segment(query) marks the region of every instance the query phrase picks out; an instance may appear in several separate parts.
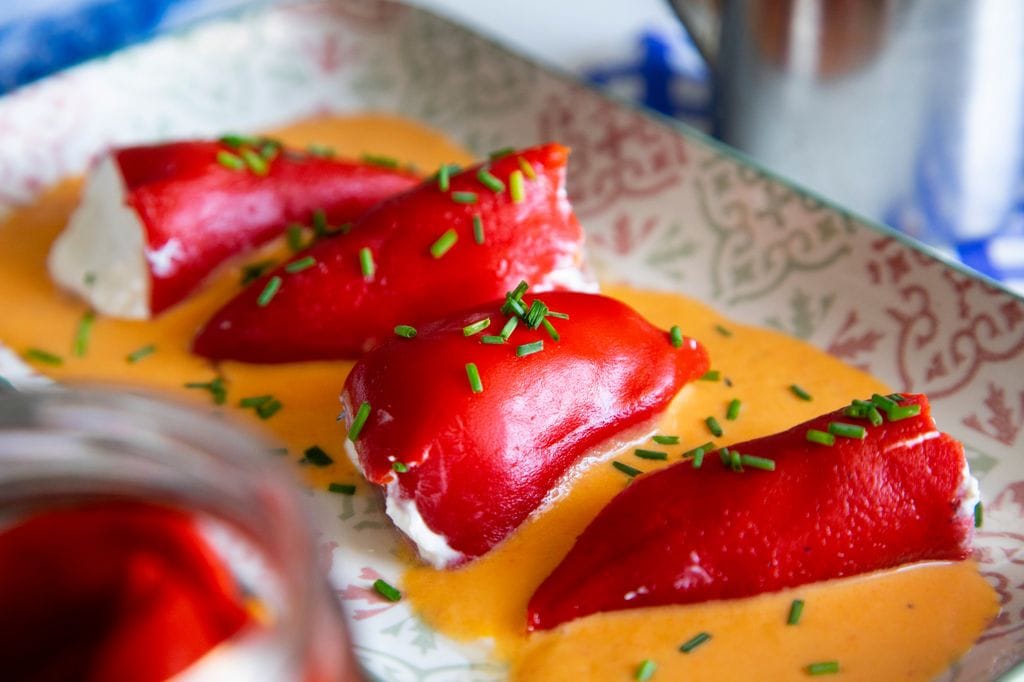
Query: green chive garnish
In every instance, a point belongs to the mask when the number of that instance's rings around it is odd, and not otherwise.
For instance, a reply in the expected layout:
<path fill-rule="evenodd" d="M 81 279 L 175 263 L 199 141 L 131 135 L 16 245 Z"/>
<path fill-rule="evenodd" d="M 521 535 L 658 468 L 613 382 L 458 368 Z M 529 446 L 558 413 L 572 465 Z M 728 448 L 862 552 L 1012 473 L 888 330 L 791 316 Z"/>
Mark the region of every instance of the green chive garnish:
<path fill-rule="evenodd" d="M 79 323 L 76 332 L 74 343 L 74 354 L 78 357 L 84 357 L 88 350 L 88 346 L 92 327 L 95 321 L 95 312 L 90 310 L 84 314 Z"/>
<path fill-rule="evenodd" d="M 738 418 L 742 405 L 741 401 L 738 399 L 732 399 L 728 405 L 726 413 L 727 420 L 734 420 Z"/>
<path fill-rule="evenodd" d="M 637 682 L 648 682 L 653 676 L 657 668 L 656 662 L 646 658 L 637 668 L 634 678 Z"/>
<path fill-rule="evenodd" d="M 396 159 L 392 157 L 381 155 L 367 154 L 365 153 L 361 155 L 361 161 L 367 164 L 378 166 L 390 169 L 398 169 L 400 166 L 400 162 Z"/>
<path fill-rule="evenodd" d="M 707 641 L 712 637 L 708 632 L 701 632 L 687 641 L 678 648 L 680 652 L 689 654 L 690 653 L 699 646 Z"/>
<path fill-rule="evenodd" d="M 715 324 L 715 329 L 720 335 L 727 337 L 731 337 L 733 333 L 729 329 L 719 324 Z"/>
<path fill-rule="evenodd" d="M 804 401 L 812 401 L 812 396 L 802 388 L 799 385 L 793 384 L 789 388 L 792 393 L 798 398 Z"/>
<path fill-rule="evenodd" d="M 523 174 L 521 170 L 513 170 L 509 176 L 509 190 L 513 203 L 522 203 L 525 199 L 525 191 Z"/>
<path fill-rule="evenodd" d="M 526 177 L 531 180 L 536 180 L 537 176 L 533 166 L 522 157 L 518 157 L 518 162 L 521 170 Z"/>
<path fill-rule="evenodd" d="M 838 661 L 824 661 L 810 664 L 806 667 L 807 674 L 814 676 L 828 674 L 834 674 L 839 672 L 839 665 Z"/>
<path fill-rule="evenodd" d="M 305 450 L 302 461 L 318 467 L 325 467 L 333 463 L 334 460 L 318 445 L 313 445 Z"/>
<path fill-rule="evenodd" d="M 226 134 L 221 136 L 218 141 L 232 148 L 237 148 L 247 144 L 253 144 L 257 142 L 256 138 L 250 136 L 246 136 L 235 134 Z"/>
<path fill-rule="evenodd" d="M 560 340 L 560 336 L 557 331 L 553 326 L 547 319 L 542 319 L 541 325 L 548 333 L 552 340 L 556 342 Z"/>
<path fill-rule="evenodd" d="M 430 253 L 435 259 L 439 259 L 445 255 L 454 245 L 458 239 L 457 232 L 453 229 L 448 229 L 430 246 Z"/>
<path fill-rule="evenodd" d="M 345 484 L 332 482 L 329 483 L 327 488 L 329 492 L 347 495 L 354 495 L 356 491 L 356 485 L 352 484 Z"/>
<path fill-rule="evenodd" d="M 870 401 L 877 407 L 888 414 L 889 414 L 900 405 L 888 397 L 877 394 L 873 394 Z"/>
<path fill-rule="evenodd" d="M 694 452 L 692 463 L 693 468 L 697 469 L 701 468 L 705 454 L 705 450 L 702 448 L 697 448 Z"/>
<path fill-rule="evenodd" d="M 504 344 L 507 340 L 505 338 L 499 335 L 485 335 L 480 338 L 482 343 L 492 345 L 497 345 Z"/>
<path fill-rule="evenodd" d="M 720 425 L 715 417 L 710 416 L 705 419 L 705 422 L 709 430 L 716 437 L 721 437 L 724 433 Z"/>
<path fill-rule="evenodd" d="M 156 351 L 156 345 L 150 344 L 137 349 L 133 351 L 126 356 L 126 362 L 133 364 L 138 362 Z"/>
<path fill-rule="evenodd" d="M 806 439 L 807 441 L 823 445 L 830 446 L 834 445 L 835 441 L 835 437 L 830 433 L 825 432 L 815 429 L 809 429 L 806 433 Z"/>
<path fill-rule="evenodd" d="M 775 461 L 767 458 L 751 455 L 743 454 L 739 457 L 741 465 L 757 469 L 768 471 L 774 471 L 776 467 Z"/>
<path fill-rule="evenodd" d="M 719 381 L 721 377 L 720 370 L 709 370 L 703 375 L 698 379 L 705 381 Z"/>
<path fill-rule="evenodd" d="M 652 436 L 652 440 L 658 444 L 667 445 L 675 445 L 680 443 L 680 437 L 675 435 L 661 435 L 660 434 Z"/>
<path fill-rule="evenodd" d="M 371 407 L 369 402 L 363 401 L 358 409 L 352 424 L 349 429 L 347 435 L 348 439 L 353 442 L 357 440 L 370 414 Z"/>
<path fill-rule="evenodd" d="M 217 153 L 216 159 L 217 163 L 230 170 L 237 171 L 245 170 L 246 165 L 242 158 L 226 150 L 222 150 Z"/>
<path fill-rule="evenodd" d="M 519 345 L 516 349 L 516 356 L 521 357 L 533 354 L 543 350 L 543 340 L 539 340 L 534 342 Z"/>
<path fill-rule="evenodd" d="M 639 458 L 651 460 L 660 460 L 664 461 L 668 459 L 668 452 L 645 449 L 635 449 L 634 454 Z"/>
<path fill-rule="evenodd" d="M 282 278 L 279 276 L 273 276 L 266 284 L 263 290 L 257 300 L 258 307 L 263 307 L 267 306 L 278 292 L 282 284 Z"/>
<path fill-rule="evenodd" d="M 317 237 L 324 237 L 329 231 L 329 227 L 325 211 L 321 207 L 312 212 L 311 217 L 311 221 L 314 232 Z"/>
<path fill-rule="evenodd" d="M 258 396 L 251 396 L 240 399 L 239 406 L 243 408 L 255 408 L 273 399 L 273 395 L 262 395 Z"/>
<path fill-rule="evenodd" d="M 534 329 L 539 327 L 547 312 L 547 305 L 538 299 L 534 299 L 531 304 L 526 314 L 525 321 L 529 328 Z"/>
<path fill-rule="evenodd" d="M 865 439 L 867 431 L 863 426 L 839 422 L 830 422 L 828 425 L 828 432 L 832 435 L 855 439 Z"/>
<path fill-rule="evenodd" d="M 566 313 L 557 312 L 553 311 L 549 311 L 546 316 L 557 319 L 563 319 L 567 320 L 571 317 Z"/>
<path fill-rule="evenodd" d="M 475 244 L 482 245 L 485 241 L 484 228 L 481 216 L 475 213 L 472 217 L 472 221 L 474 240 Z"/>
<path fill-rule="evenodd" d="M 275 265 L 275 261 L 271 260 L 265 260 L 243 266 L 241 282 L 241 285 L 244 286 L 261 277 L 268 270 Z"/>
<path fill-rule="evenodd" d="M 630 477 L 634 477 L 644 472 L 633 467 L 618 461 L 612 461 L 612 466 L 620 471 Z"/>
<path fill-rule="evenodd" d="M 732 471 L 739 472 L 743 472 L 743 456 L 738 451 L 728 450 L 729 462 L 729 466 Z"/>
<path fill-rule="evenodd" d="M 438 186 L 441 192 L 447 192 L 450 187 L 450 177 L 451 169 L 448 164 L 442 164 L 439 168 L 437 173 L 438 179 Z"/>
<path fill-rule="evenodd" d="M 910 417 L 917 416 L 920 412 L 921 408 L 919 404 L 911 404 L 907 405 L 902 405 L 898 406 L 889 412 L 888 415 L 890 421 L 898 421 Z"/>
<path fill-rule="evenodd" d="M 673 325 L 670 330 L 670 338 L 672 345 L 676 348 L 680 348 L 683 344 L 683 335 L 681 329 L 678 325 Z"/>
<path fill-rule="evenodd" d="M 208 382 L 189 382 L 184 384 L 184 387 L 190 389 L 197 389 L 204 390 L 209 392 L 215 404 L 221 405 L 225 403 L 227 396 L 227 391 L 224 380 L 220 377 L 218 377 Z"/>
<path fill-rule="evenodd" d="M 499 334 L 504 340 L 508 339 L 516 328 L 518 324 L 519 320 L 517 317 L 510 317 L 507 321 L 503 327 Z"/>
<path fill-rule="evenodd" d="M 296 223 L 291 223 L 286 230 L 286 240 L 289 247 L 293 252 L 300 251 L 303 247 L 303 226 Z"/>
<path fill-rule="evenodd" d="M 787 619 L 787 625 L 797 625 L 801 617 L 805 601 L 798 599 L 791 601 L 791 604 Z"/>
<path fill-rule="evenodd" d="M 467 337 L 477 334 L 487 328 L 491 322 L 490 318 L 485 318 L 483 319 L 463 327 L 463 334 Z"/>
<path fill-rule="evenodd" d="M 489 153 L 488 156 L 491 160 L 496 160 L 509 155 L 515 152 L 515 147 L 506 146 L 495 150 Z"/>
<path fill-rule="evenodd" d="M 450 194 L 452 199 L 455 203 L 464 204 L 475 204 L 478 199 L 478 193 L 466 191 L 455 191 Z"/>
<path fill-rule="evenodd" d="M 703 453 L 709 452 L 715 449 L 715 446 L 713 442 L 707 442 L 707 443 L 687 451 L 683 453 L 682 457 L 684 458 L 695 457 L 698 451 L 703 451 Z"/>
<path fill-rule="evenodd" d="M 505 191 L 505 183 L 491 173 L 488 168 L 484 167 L 477 172 L 477 179 L 486 187 L 495 193 L 499 193 Z"/>
<path fill-rule="evenodd" d="M 269 162 L 276 158 L 281 148 L 281 144 L 274 140 L 265 140 L 260 146 L 259 154 L 265 160 Z"/>
<path fill-rule="evenodd" d="M 409 471 L 408 465 L 403 462 L 399 461 L 392 462 L 392 468 L 395 472 L 400 473 L 405 473 Z"/>
<path fill-rule="evenodd" d="M 369 247 L 362 247 L 359 252 L 360 268 L 364 280 L 373 280 L 375 273 L 375 264 L 372 251 Z"/>
<path fill-rule="evenodd" d="M 978 528 L 982 527 L 983 521 L 983 507 L 982 502 L 979 501 L 975 506 L 974 511 L 974 527 Z"/>
<path fill-rule="evenodd" d="M 266 160 L 256 152 L 251 149 L 243 148 L 240 153 L 245 164 L 253 174 L 260 176 L 264 176 L 268 174 L 269 170 L 268 164 Z"/>
<path fill-rule="evenodd" d="M 893 393 L 888 396 L 891 400 L 898 402 L 896 403 L 901 403 L 907 400 L 905 396 L 899 393 Z"/>
<path fill-rule="evenodd" d="M 333 158 L 336 154 L 334 149 L 328 146 L 316 143 L 311 143 L 306 147 L 306 151 L 311 155 L 323 158 Z"/>
<path fill-rule="evenodd" d="M 465 364 L 466 375 L 473 393 L 483 393 L 483 386 L 476 364 L 471 362 Z"/>
<path fill-rule="evenodd" d="M 259 417 L 264 420 L 268 419 L 279 411 L 284 406 L 281 402 L 275 398 L 271 398 L 271 399 L 256 407 L 256 412 Z"/>
<path fill-rule="evenodd" d="M 30 348 L 25 351 L 24 355 L 26 359 L 33 360 L 37 362 L 54 366 L 59 366 L 63 364 L 63 359 L 59 356 L 44 350 L 37 348 Z"/>
<path fill-rule="evenodd" d="M 401 600 L 401 592 L 383 579 L 377 579 L 373 585 L 375 591 L 386 599 L 393 602 L 397 602 Z"/>
<path fill-rule="evenodd" d="M 413 326 L 407 325 L 397 325 L 394 329 L 395 334 L 401 337 L 410 339 L 416 337 L 417 331 Z"/>
<path fill-rule="evenodd" d="M 317 262 L 313 256 L 306 256 L 306 257 L 290 263 L 285 266 L 285 271 L 290 274 L 295 274 L 314 266 Z"/>

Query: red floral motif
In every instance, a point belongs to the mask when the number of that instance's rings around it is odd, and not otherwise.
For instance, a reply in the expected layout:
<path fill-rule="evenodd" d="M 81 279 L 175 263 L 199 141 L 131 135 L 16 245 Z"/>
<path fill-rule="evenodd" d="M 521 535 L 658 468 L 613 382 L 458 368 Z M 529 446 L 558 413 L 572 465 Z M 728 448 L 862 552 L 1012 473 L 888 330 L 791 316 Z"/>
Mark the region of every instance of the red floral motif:
<path fill-rule="evenodd" d="M 963 419 L 963 423 L 970 428 L 987 435 L 1008 446 L 1012 445 L 1024 424 L 1024 389 L 1017 394 L 1019 411 L 1015 417 L 1013 408 L 1008 404 L 1005 389 L 990 382 L 988 386 L 988 392 L 983 404 L 987 408 L 990 415 L 985 422 L 986 427 L 976 413 L 972 413 Z"/>
<path fill-rule="evenodd" d="M 352 613 L 354 620 L 363 620 L 381 614 L 397 604 L 386 599 L 372 587 L 372 583 L 384 577 L 372 568 L 364 566 L 360 572 L 359 579 L 370 583 L 369 587 L 360 584 L 350 583 L 343 589 L 335 591 L 340 598 L 351 601 L 362 601 L 374 605 L 370 608 L 356 609 Z"/>
<path fill-rule="evenodd" d="M 1021 590 L 1020 575 L 1024 570 L 1024 535 L 1016 533 L 977 531 L 976 536 L 976 549 L 974 555 L 979 564 L 980 573 L 992 585 L 998 596 L 1000 610 L 980 639 L 979 643 L 1006 636 L 1024 629 L 1024 594 Z M 1024 480 L 1011 485 L 1017 487 L 1012 494 L 1019 509 L 1024 491 Z M 998 499 L 990 507 L 996 507 Z"/>
<path fill-rule="evenodd" d="M 338 35 L 328 35 L 311 44 L 304 46 L 305 51 L 311 56 L 312 60 L 324 74 L 332 74 L 340 70 L 345 64 L 358 58 L 358 52 L 353 46 L 343 44 L 343 40 Z"/>
<path fill-rule="evenodd" d="M 688 161 L 685 141 L 675 133 L 641 115 L 611 102 L 579 91 L 569 90 L 550 95 L 541 108 L 539 124 L 542 139 L 557 140 L 573 149 L 569 189 L 577 212 L 584 216 L 596 214 L 623 199 L 655 195 L 681 182 Z"/>
<path fill-rule="evenodd" d="M 614 220 L 610 236 L 600 232 L 592 234 L 591 239 L 596 246 L 611 249 L 618 255 L 627 255 L 631 253 L 654 232 L 658 222 L 658 217 L 650 216 L 640 221 L 634 222 L 630 214 L 622 213 Z"/>
<path fill-rule="evenodd" d="M 879 341 L 884 337 L 883 333 L 875 329 L 867 329 L 858 333 L 854 331 L 858 326 L 860 322 L 857 310 L 851 310 L 848 314 L 846 319 L 825 350 L 829 353 L 867 372 L 869 366 L 867 362 L 857 362 L 861 353 L 870 353 L 874 351 Z"/>
<path fill-rule="evenodd" d="M 870 260 L 867 267 L 871 282 L 880 286 L 897 286 L 898 303 L 887 308 L 886 312 L 898 325 L 896 359 L 902 385 L 900 389 L 927 392 L 934 399 L 953 394 L 972 381 L 985 364 L 1020 358 L 1024 353 L 1024 305 L 1000 290 L 944 266 L 930 257 L 912 250 L 890 238 L 883 238 L 871 243 L 876 257 Z"/>

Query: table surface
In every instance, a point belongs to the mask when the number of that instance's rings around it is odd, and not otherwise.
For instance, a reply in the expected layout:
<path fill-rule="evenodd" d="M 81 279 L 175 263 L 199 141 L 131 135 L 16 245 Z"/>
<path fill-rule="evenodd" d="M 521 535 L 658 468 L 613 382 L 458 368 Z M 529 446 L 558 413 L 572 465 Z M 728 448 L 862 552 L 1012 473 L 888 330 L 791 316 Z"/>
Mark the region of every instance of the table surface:
<path fill-rule="evenodd" d="M 706 133 L 711 127 L 711 93 L 709 69 L 664 0 L 565 0 L 520 0 L 514 4 L 503 0 L 406 0 L 434 10 L 494 38 L 524 54 L 573 73 L 594 84 L 680 120 Z M 229 12 L 276 0 L 15 0 L 0 4 L 0 95 L 87 59 Z M 980 238 L 958 239 L 956 235 L 928 229 L 927 205 L 935 197 L 911 195 L 882 214 L 866 216 L 902 230 L 1017 291 L 1024 294 L 1024 168 L 1020 169 L 1017 198 L 997 230 Z M 832 196 L 842 204 L 844 197 Z"/>

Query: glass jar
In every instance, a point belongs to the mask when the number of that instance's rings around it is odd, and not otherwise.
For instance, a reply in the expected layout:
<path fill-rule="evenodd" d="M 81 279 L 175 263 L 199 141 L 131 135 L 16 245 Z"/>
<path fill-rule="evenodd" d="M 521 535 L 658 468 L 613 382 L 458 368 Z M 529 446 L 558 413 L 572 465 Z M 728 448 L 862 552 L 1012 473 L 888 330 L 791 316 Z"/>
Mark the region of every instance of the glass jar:
<path fill-rule="evenodd" d="M 107 501 L 152 503 L 183 511 L 195 519 L 195 528 L 247 596 L 259 604 L 259 627 L 247 626 L 174 677 L 178 680 L 316 681 L 360 679 L 345 632 L 339 606 L 318 566 L 311 520 L 298 486 L 282 463 L 274 460 L 273 443 L 226 420 L 144 395 L 113 391 L 55 389 L 36 393 L 0 392 L 0 531 L 23 518 L 49 510 Z"/>

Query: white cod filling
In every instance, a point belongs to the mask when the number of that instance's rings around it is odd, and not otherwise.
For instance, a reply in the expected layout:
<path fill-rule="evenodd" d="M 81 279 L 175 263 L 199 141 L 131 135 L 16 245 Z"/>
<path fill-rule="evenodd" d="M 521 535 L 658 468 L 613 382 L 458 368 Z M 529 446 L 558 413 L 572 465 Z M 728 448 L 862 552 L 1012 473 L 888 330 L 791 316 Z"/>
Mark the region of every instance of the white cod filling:
<path fill-rule="evenodd" d="M 146 319 L 150 317 L 149 303 L 150 281 L 144 251 L 144 228 L 136 213 L 125 204 L 126 190 L 122 175 L 110 154 L 104 156 L 89 174 L 80 203 L 72 215 L 65 229 L 55 242 L 49 254 L 48 265 L 51 276 L 58 284 L 82 297 L 99 313 L 112 317 Z"/>

